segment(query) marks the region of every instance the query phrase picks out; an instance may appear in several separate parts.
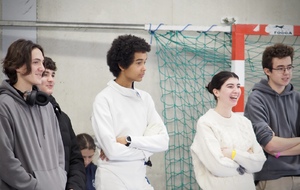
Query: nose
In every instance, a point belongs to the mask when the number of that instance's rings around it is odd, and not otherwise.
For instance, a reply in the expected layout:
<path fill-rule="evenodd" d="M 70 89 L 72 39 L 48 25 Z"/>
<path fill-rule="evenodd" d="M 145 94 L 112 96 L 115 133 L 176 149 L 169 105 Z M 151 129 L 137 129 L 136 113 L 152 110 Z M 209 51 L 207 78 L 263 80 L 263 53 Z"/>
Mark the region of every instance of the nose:
<path fill-rule="evenodd" d="M 43 62 L 40 62 L 40 65 L 39 70 L 43 72 L 45 71 L 45 66 L 44 68 Z"/>
<path fill-rule="evenodd" d="M 54 81 L 54 77 L 51 75 L 49 75 L 48 80 L 49 81 Z"/>
<path fill-rule="evenodd" d="M 241 92 L 241 88 L 237 86 L 234 88 L 234 92 L 238 92 L 237 93 Z"/>
<path fill-rule="evenodd" d="M 89 163 L 89 160 L 90 159 L 86 158 L 84 160 L 84 164 L 86 167 Z"/>
<path fill-rule="evenodd" d="M 283 73 L 288 73 L 286 72 L 290 73 L 291 71 L 292 70 L 288 68 L 284 68 Z"/>

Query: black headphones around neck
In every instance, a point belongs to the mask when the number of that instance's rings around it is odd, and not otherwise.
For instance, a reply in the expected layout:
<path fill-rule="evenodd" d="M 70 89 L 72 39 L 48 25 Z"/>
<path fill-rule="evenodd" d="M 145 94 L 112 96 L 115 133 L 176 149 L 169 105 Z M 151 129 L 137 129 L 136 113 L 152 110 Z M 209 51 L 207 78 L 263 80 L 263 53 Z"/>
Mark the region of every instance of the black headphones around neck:
<path fill-rule="evenodd" d="M 27 104 L 33 106 L 35 104 L 39 105 L 40 106 L 44 106 L 48 104 L 49 102 L 49 95 L 44 92 L 40 91 L 36 88 L 32 88 L 34 89 L 31 91 L 25 92 L 24 97 Z"/>

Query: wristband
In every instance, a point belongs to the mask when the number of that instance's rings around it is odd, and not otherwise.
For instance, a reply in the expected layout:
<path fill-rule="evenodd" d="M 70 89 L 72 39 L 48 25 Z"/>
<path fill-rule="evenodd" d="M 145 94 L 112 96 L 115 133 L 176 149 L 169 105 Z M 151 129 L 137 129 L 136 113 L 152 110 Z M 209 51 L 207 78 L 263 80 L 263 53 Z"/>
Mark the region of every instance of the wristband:
<path fill-rule="evenodd" d="M 278 152 L 275 154 L 275 158 L 279 158 L 281 154 L 282 153 Z"/>
<path fill-rule="evenodd" d="M 233 161 L 236 155 L 236 150 L 232 150 L 232 154 L 231 157 Z"/>

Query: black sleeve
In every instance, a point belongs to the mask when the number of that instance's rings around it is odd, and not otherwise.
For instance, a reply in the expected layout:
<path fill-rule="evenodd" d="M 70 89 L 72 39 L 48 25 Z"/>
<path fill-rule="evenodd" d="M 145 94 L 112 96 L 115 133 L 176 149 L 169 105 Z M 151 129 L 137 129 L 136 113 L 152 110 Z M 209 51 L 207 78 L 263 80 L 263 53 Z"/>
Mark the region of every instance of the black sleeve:
<path fill-rule="evenodd" d="M 62 112 L 63 120 L 61 117 L 61 120 L 60 125 L 64 125 L 59 127 L 63 128 L 64 127 L 65 129 L 61 129 L 62 133 L 62 136 L 64 142 L 66 158 L 66 165 L 67 177 L 68 177 L 66 186 L 66 190 L 72 189 L 77 190 L 86 190 L 86 177 L 84 163 L 81 153 L 81 152 L 77 143 L 76 136 L 72 127 L 72 126 L 71 122 L 69 118 L 66 114 Z M 68 129 L 66 134 L 63 134 L 64 133 L 66 132 L 66 128 Z"/>

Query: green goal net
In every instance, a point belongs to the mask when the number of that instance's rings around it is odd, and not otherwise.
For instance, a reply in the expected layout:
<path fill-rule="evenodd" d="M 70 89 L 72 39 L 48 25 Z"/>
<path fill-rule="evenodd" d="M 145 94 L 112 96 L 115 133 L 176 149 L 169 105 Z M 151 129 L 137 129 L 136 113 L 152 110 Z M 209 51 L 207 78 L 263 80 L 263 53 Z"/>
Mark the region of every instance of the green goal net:
<path fill-rule="evenodd" d="M 165 154 L 166 187 L 168 190 L 183 189 L 195 190 L 200 189 L 195 179 L 190 151 L 190 147 L 192 143 L 196 130 L 196 124 L 198 119 L 210 108 L 215 107 L 215 101 L 212 95 L 208 93 L 205 87 L 211 79 L 214 74 L 222 70 L 231 70 L 231 61 L 232 32 L 212 32 L 208 31 L 204 32 L 178 31 L 160 31 L 150 32 L 156 45 L 156 50 L 160 80 L 160 86 L 162 91 L 161 100 L 163 104 L 163 111 L 162 115 L 170 136 L 169 149 Z M 254 83 L 258 82 L 261 78 L 265 78 L 261 65 L 261 59 L 263 50 L 268 46 L 280 42 L 291 45 L 295 48 L 293 78 L 292 82 L 298 91 L 300 88 L 299 67 L 300 53 L 300 39 L 296 36 L 256 36 L 250 35 L 245 37 L 245 103 Z"/>

